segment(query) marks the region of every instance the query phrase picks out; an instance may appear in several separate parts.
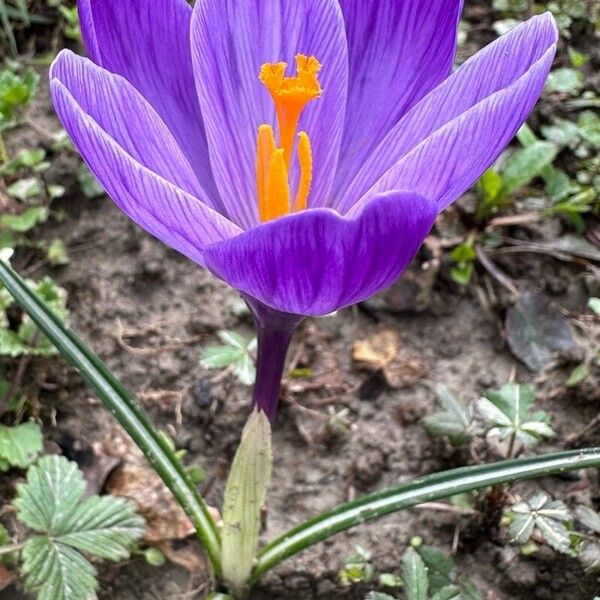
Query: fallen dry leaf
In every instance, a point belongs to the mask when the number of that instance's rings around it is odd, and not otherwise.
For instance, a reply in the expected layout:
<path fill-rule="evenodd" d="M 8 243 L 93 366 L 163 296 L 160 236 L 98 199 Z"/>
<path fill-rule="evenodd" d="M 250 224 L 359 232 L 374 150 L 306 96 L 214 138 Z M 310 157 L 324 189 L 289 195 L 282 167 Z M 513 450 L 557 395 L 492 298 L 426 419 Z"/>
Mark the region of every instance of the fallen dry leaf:
<path fill-rule="evenodd" d="M 391 388 L 396 389 L 412 385 L 424 377 L 427 372 L 427 368 L 424 362 L 418 357 L 409 355 L 405 349 L 400 349 L 400 341 L 397 331 L 391 328 L 384 328 L 379 330 L 367 340 L 359 340 L 354 343 L 352 349 L 352 357 L 358 368 L 373 372 L 382 372 L 386 382 Z"/>
<path fill-rule="evenodd" d="M 154 545 L 164 554 L 169 561 L 180 566 L 189 572 L 195 574 L 208 570 L 208 565 L 206 556 L 202 551 L 196 539 L 183 541 L 165 540 Z"/>
<path fill-rule="evenodd" d="M 13 583 L 16 578 L 15 572 L 10 571 L 0 563 L 0 591 L 5 589 L 12 583 Z"/>
<path fill-rule="evenodd" d="M 138 511 L 148 521 L 144 540 L 151 544 L 173 540 L 181 540 L 195 533 L 195 528 L 183 510 L 160 478 L 151 468 L 137 447 L 119 432 L 113 432 L 103 445 L 106 453 L 119 458 L 121 462 L 110 474 L 105 485 L 106 491 L 116 496 L 128 498 L 135 504 Z M 220 519 L 217 509 L 211 509 L 216 522 Z"/>

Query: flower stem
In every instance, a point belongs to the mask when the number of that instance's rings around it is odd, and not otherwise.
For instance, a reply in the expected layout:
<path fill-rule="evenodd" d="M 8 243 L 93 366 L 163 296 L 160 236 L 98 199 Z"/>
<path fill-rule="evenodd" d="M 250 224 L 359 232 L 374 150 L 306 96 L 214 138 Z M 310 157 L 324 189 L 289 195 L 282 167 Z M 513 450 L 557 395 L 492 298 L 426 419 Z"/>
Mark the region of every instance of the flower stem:
<path fill-rule="evenodd" d="M 270 308 L 253 298 L 245 297 L 246 301 L 253 315 L 257 330 L 257 361 L 256 380 L 253 393 L 253 402 L 256 407 L 264 412 L 272 423 L 276 416 L 283 372 L 288 349 L 294 333 L 297 327 L 303 319 L 302 316 L 278 311 Z"/>

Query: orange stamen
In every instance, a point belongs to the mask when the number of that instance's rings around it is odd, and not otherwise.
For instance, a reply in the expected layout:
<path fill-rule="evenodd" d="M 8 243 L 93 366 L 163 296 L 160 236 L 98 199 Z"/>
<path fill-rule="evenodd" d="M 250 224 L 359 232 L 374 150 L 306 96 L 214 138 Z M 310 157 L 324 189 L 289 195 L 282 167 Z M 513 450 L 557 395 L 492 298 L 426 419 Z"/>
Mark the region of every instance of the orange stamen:
<path fill-rule="evenodd" d="M 268 211 L 266 207 L 267 203 L 266 191 L 269 166 L 272 156 L 276 148 L 275 139 L 272 126 L 264 124 L 259 127 L 257 145 L 257 164 L 256 169 L 257 191 L 259 206 L 259 213 L 263 221 L 262 215 Z"/>
<path fill-rule="evenodd" d="M 313 171 L 313 164 L 310 140 L 307 134 L 303 131 L 299 133 L 298 152 L 298 159 L 300 167 L 300 180 L 293 208 L 295 212 L 306 209 L 312 181 Z"/>
<path fill-rule="evenodd" d="M 259 208 L 260 212 L 261 221 L 265 222 L 289 214 L 290 210 L 290 192 L 288 180 L 288 176 L 283 149 L 275 149 L 271 157 L 268 167 L 265 190 L 265 200 Z"/>
<path fill-rule="evenodd" d="M 260 125 L 258 132 L 256 175 L 260 222 L 268 221 L 289 214 L 292 209 L 296 212 L 307 208 L 313 175 L 313 159 L 309 136 L 303 131 L 298 134 L 298 145 L 297 152 L 300 174 L 298 187 L 292 207 L 289 180 L 295 138 L 301 114 L 307 104 L 320 96 L 322 92 L 317 76 L 321 66 L 315 57 L 298 54 L 296 58 L 297 75 L 288 77 L 284 74 L 288 65 L 284 62 L 264 64 L 261 68 L 259 78 L 269 91 L 275 104 L 279 133 L 279 146 L 277 146 L 272 126 L 266 124 Z"/>
<path fill-rule="evenodd" d="M 284 62 L 264 64 L 261 68 L 259 76 L 260 80 L 270 92 L 275 104 L 279 128 L 279 144 L 284 150 L 288 170 L 291 163 L 294 139 L 301 113 L 307 104 L 321 95 L 322 91 L 318 79 L 318 74 L 322 66 L 315 57 L 298 54 L 296 58 L 297 76 L 286 77 L 285 72 L 288 64 Z"/>

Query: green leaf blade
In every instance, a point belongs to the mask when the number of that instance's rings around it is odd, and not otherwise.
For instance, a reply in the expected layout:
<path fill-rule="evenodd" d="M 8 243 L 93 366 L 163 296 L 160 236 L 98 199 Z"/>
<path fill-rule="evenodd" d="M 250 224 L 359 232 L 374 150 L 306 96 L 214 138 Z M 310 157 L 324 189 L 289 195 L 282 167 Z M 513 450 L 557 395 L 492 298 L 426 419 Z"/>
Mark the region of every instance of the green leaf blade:
<path fill-rule="evenodd" d="M 98 586 L 95 568 L 78 552 L 70 547 L 54 541 L 45 536 L 35 536 L 28 539 L 22 551 L 22 569 L 25 576 L 25 583 L 28 590 L 37 591 L 37 600 L 88 600 Z"/>

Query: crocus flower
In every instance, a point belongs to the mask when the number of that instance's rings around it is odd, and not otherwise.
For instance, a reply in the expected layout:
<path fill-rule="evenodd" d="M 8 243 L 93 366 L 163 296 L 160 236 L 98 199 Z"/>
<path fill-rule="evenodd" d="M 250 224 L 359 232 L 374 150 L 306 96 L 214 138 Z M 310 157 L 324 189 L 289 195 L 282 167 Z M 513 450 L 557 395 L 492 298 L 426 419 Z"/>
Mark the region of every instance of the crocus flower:
<path fill-rule="evenodd" d="M 257 321 L 259 342 L 255 403 L 274 418 L 285 354 L 295 325 L 306 315 L 323 315 L 363 300 L 392 283 L 403 272 L 431 228 L 439 212 L 465 192 L 496 159 L 529 114 L 541 92 L 555 54 L 558 33 L 550 13 L 532 18 L 491 44 L 453 72 L 461 0 L 197 0 L 193 10 L 185 0 L 79 0 L 83 36 L 89 60 L 63 50 L 51 68 L 51 92 L 57 112 L 88 166 L 118 206 L 143 228 L 243 293 Z"/>

